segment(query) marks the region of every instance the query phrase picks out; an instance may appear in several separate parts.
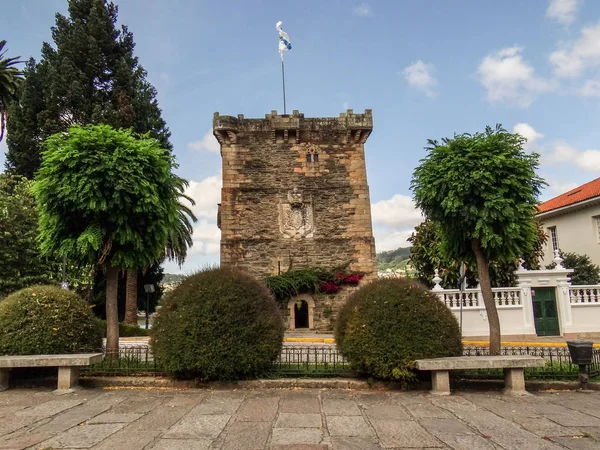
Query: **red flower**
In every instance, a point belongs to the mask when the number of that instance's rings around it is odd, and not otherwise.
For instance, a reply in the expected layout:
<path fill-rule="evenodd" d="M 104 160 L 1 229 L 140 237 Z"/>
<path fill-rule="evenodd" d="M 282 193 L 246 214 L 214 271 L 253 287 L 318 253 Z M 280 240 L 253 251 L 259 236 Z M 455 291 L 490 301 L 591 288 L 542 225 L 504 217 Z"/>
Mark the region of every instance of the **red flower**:
<path fill-rule="evenodd" d="M 338 292 L 341 288 L 340 286 L 332 282 L 323 282 L 321 285 L 321 289 L 325 292 L 329 293 L 333 293 Z"/>
<path fill-rule="evenodd" d="M 347 276 L 346 274 L 342 280 L 343 283 L 350 284 L 358 284 L 361 279 L 363 276 L 363 274 L 348 274 Z"/>

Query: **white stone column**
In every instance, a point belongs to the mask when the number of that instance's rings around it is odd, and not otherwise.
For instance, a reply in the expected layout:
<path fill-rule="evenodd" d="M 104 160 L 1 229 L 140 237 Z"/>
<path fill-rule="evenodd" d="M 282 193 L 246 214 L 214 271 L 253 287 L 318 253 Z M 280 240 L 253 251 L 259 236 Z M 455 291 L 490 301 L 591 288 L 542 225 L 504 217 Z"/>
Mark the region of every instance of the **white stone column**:
<path fill-rule="evenodd" d="M 557 304 L 560 328 L 561 333 L 569 332 L 573 325 L 571 306 L 570 301 L 569 288 L 571 285 L 569 277 L 562 277 L 557 279 L 557 286 L 556 290 Z"/>
<path fill-rule="evenodd" d="M 520 271 L 516 272 L 518 282 L 517 286 L 521 289 L 521 298 L 523 317 L 524 334 L 536 334 L 533 313 L 533 303 L 532 296 L 531 279 L 519 276 Z"/>

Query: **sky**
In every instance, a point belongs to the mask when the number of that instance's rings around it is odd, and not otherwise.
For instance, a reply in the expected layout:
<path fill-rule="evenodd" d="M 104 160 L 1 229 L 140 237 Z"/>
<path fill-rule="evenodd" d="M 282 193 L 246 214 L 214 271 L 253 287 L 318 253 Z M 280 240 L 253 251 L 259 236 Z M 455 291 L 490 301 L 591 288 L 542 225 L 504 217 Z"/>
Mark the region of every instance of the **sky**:
<path fill-rule="evenodd" d="M 120 24 L 126 24 L 135 36 L 136 53 L 157 91 L 162 114 L 171 131 L 180 174 L 190 181 L 189 194 L 197 201 L 194 210 L 199 219 L 195 226 L 194 244 L 183 267 L 167 262 L 165 272 L 188 273 L 218 261 L 220 232 L 216 226 L 217 204 L 220 200 L 221 161 L 218 144 L 211 134 L 213 112 L 259 118 L 273 110 L 283 111 L 281 73 L 276 22 L 281 20 L 293 47 L 285 54 L 287 109 L 303 112 L 306 117 L 334 117 L 349 108 L 360 113 L 373 109 L 374 129 L 365 147 L 377 252 L 410 245 L 405 241 L 422 218 L 411 199 L 410 184 L 413 170 L 424 156 L 427 139 L 439 139 L 459 133 L 483 131 L 486 125 L 502 124 L 508 130 L 520 133 L 528 139 L 527 150 L 541 154 L 539 173 L 549 183 L 540 200 L 546 200 L 600 176 L 600 0 L 505 0 L 501 2 L 468 0 L 403 0 L 399 1 L 307 0 L 300 2 L 225 0 L 117 0 Z M 39 58 L 42 41 L 51 42 L 51 30 L 56 12 L 66 13 L 67 0 L 0 0 L 0 39 L 6 39 L 10 55 Z M 0 167 L 4 166 L 6 143 L 0 143 Z"/>

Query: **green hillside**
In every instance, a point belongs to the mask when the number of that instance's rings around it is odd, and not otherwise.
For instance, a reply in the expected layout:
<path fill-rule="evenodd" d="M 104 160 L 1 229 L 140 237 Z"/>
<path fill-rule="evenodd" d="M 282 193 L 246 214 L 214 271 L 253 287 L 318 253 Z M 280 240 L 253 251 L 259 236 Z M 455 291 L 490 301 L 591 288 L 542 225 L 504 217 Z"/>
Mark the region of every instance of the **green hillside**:
<path fill-rule="evenodd" d="M 376 259 L 378 271 L 389 269 L 401 269 L 405 267 L 409 260 L 410 256 L 410 247 L 401 247 L 395 250 L 381 252 L 376 254 Z"/>

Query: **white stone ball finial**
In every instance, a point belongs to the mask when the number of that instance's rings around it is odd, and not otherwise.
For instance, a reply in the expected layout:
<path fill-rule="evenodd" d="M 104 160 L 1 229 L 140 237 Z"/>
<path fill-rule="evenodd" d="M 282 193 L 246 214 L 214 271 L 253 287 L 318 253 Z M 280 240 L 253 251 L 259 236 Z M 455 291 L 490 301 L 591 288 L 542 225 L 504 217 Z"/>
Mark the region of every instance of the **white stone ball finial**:
<path fill-rule="evenodd" d="M 443 290 L 443 289 L 439 283 L 442 281 L 442 278 L 439 276 L 438 269 L 435 269 L 435 275 L 432 280 L 435 284 L 432 290 L 435 291 Z"/>

